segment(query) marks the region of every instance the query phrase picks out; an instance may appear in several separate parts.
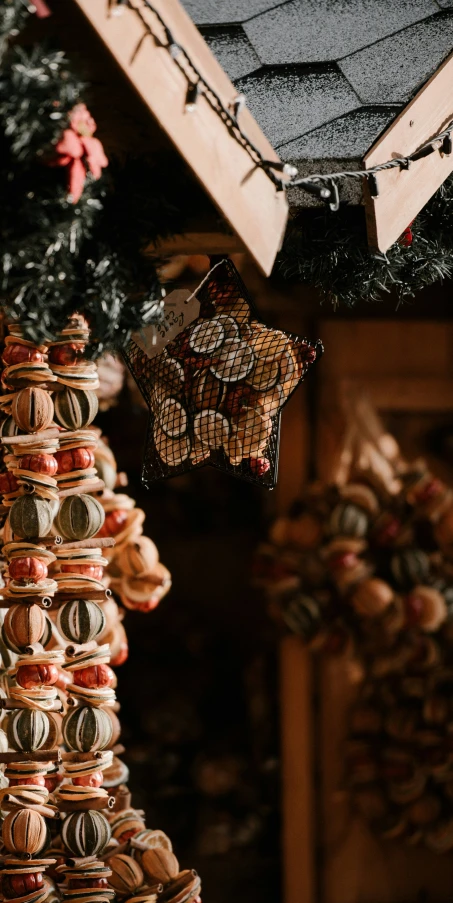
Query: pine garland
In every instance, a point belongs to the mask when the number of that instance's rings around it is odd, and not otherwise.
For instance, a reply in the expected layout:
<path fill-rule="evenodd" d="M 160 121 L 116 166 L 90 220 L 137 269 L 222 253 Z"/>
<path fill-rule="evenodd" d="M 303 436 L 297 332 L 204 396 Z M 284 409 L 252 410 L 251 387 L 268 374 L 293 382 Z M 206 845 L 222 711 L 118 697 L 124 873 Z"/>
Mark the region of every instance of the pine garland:
<path fill-rule="evenodd" d="M 2 238 L 3 306 L 8 318 L 20 321 L 28 338 L 37 342 L 51 341 L 64 325 L 75 309 L 87 316 L 92 330 L 92 355 L 124 347 L 134 330 L 158 321 L 161 315 L 161 292 L 153 262 L 141 253 L 147 236 L 137 234 L 136 225 L 142 218 L 126 222 L 121 210 L 114 209 L 114 197 L 122 192 L 109 174 L 96 181 L 89 174 L 80 200 L 75 204 L 69 199 L 63 170 L 45 165 L 55 143 L 68 123 L 68 116 L 74 105 L 82 99 L 84 86 L 72 72 L 69 62 L 61 51 L 51 51 L 40 46 L 28 48 L 7 42 L 20 31 L 32 9 L 19 0 L 6 0 L 0 14 L 0 46 L 4 51 L 0 84 L 0 171 L 1 197 L 0 230 Z"/>
<path fill-rule="evenodd" d="M 371 252 L 367 243 L 364 209 L 342 205 L 337 214 L 325 209 L 300 213 L 290 224 L 282 251 L 277 259 L 276 270 L 291 282 L 298 282 L 316 287 L 324 299 L 337 306 L 340 302 L 350 307 L 361 301 L 382 301 L 383 295 L 394 292 L 399 303 L 429 285 L 453 276 L 453 179 L 449 178 L 417 217 L 411 227 L 412 243 L 406 246 L 403 242 L 396 242 L 385 254 Z"/>

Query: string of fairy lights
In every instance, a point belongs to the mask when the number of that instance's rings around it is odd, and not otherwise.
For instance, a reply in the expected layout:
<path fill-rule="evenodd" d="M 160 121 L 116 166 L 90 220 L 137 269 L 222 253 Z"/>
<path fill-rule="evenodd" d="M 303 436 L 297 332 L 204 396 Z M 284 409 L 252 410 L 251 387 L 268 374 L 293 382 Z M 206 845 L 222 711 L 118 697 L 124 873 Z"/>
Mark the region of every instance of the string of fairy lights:
<path fill-rule="evenodd" d="M 243 146 L 256 166 L 262 169 L 279 190 L 297 187 L 327 203 L 333 212 L 339 209 L 340 199 L 338 183 L 346 179 L 367 180 L 371 197 L 379 197 L 378 173 L 391 169 L 408 170 L 411 164 L 436 152 L 448 157 L 453 151 L 453 119 L 439 132 L 429 139 L 410 155 L 397 157 L 367 169 L 313 174 L 299 178 L 297 168 L 291 164 L 266 159 L 260 150 L 244 131 L 239 122 L 240 114 L 246 103 L 244 94 L 238 94 L 230 106 L 226 106 L 216 91 L 204 77 L 186 49 L 177 41 L 161 14 L 150 0 L 109 0 L 111 15 L 119 15 L 126 6 L 139 17 L 144 27 L 143 39 L 135 50 L 136 55 L 146 37 L 151 37 L 160 47 L 165 47 L 187 80 L 186 112 L 195 112 L 198 98 L 202 95 L 223 122 L 234 139 Z M 145 11 L 152 13 L 165 35 L 164 42 L 146 16 Z"/>

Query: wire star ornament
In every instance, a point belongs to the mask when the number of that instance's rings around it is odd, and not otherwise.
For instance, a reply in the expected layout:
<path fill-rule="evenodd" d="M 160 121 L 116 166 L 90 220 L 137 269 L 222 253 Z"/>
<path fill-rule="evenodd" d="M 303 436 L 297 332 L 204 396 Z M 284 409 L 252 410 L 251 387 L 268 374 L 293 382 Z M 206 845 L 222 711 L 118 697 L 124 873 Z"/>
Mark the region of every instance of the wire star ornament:
<path fill-rule="evenodd" d="M 150 357 L 132 340 L 125 353 L 126 362 L 149 408 L 150 418 L 142 477 L 146 486 L 157 480 L 186 473 L 195 468 L 208 464 L 235 476 L 271 489 L 276 485 L 281 411 L 312 365 L 322 355 L 323 345 L 265 325 L 258 320 L 243 282 L 231 261 L 223 260 L 197 293 L 201 314 L 170 341 L 159 355 Z"/>

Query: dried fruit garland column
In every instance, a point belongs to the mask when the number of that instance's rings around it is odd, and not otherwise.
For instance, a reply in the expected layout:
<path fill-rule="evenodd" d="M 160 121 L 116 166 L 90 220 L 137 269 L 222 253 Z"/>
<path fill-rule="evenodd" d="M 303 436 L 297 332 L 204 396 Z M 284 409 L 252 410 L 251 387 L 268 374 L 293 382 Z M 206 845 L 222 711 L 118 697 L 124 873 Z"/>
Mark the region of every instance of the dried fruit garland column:
<path fill-rule="evenodd" d="M 86 429 L 97 411 L 95 364 L 81 360 L 88 334 L 84 321 L 76 317 L 46 357 L 46 350 L 23 340 L 17 327 L 7 341 L 3 385 L 10 391 L 0 400 L 9 416 L 2 427 L 8 473 L 1 476 L 5 504 L 12 507 L 5 528 L 5 554 L 9 563 L 9 579 L 5 595 L 10 606 L 4 627 L 5 640 L 17 652 L 16 683 L 4 705 L 14 710 L 8 724 L 8 743 L 16 752 L 2 754 L 0 760 L 8 763 L 9 788 L 2 792 L 2 809 L 12 809 L 3 826 L 3 844 L 15 857 L 5 857 L 4 867 L 14 869 L 15 885 L 4 881 L 4 895 L 21 903 L 30 903 L 53 896 L 52 886 L 42 880 L 42 872 L 54 859 L 27 861 L 40 854 L 50 841 L 45 819 L 63 817 L 61 838 L 72 858 L 57 867 L 56 877 L 64 880 L 59 889 L 63 899 L 107 903 L 115 893 L 107 880 L 129 883 L 129 891 L 141 890 L 141 900 L 154 901 L 158 890 L 164 900 L 197 900 L 201 881 L 193 872 L 180 872 L 168 839 L 159 832 L 147 832 L 135 809 L 115 814 L 111 827 L 105 814 L 116 801 L 101 784 L 115 787 L 124 777 L 124 766 L 114 764 L 112 748 L 119 735 L 118 722 L 110 707 L 115 701 L 109 644 L 94 641 L 106 625 L 100 602 L 105 600 L 103 549 L 113 545 L 112 538 L 93 538 L 104 525 L 104 509 L 97 499 L 80 490 L 99 491 L 105 487 L 93 467 L 97 433 Z M 147 879 L 137 861 L 122 851 L 113 871 L 97 859 L 111 842 L 111 828 L 131 853 L 135 834 L 136 852 L 165 839 L 154 865 L 143 863 Z M 63 754 L 64 778 L 55 798 L 49 797 L 59 780 L 51 763 L 57 760 L 58 714 L 62 709 L 59 693 L 69 706 L 61 727 L 67 752 Z M 64 650 L 44 651 L 53 631 L 44 610 L 49 603 L 58 606 L 58 630 L 71 644 Z M 67 701 L 63 689 L 67 683 L 57 665 L 70 675 Z M 46 575 L 49 563 L 58 568 L 52 579 Z M 53 416 L 66 430 L 52 427 Z M 53 403 L 48 387 L 56 393 Z"/>
<path fill-rule="evenodd" d="M 106 583 L 128 609 L 148 612 L 154 609 L 171 587 L 171 574 L 159 559 L 159 554 L 155 544 L 148 536 L 143 535 L 144 511 L 136 507 L 133 499 L 121 492 L 114 492 L 117 484 L 124 485 L 124 475 L 118 475 L 116 462 L 111 450 L 101 439 L 95 451 L 95 463 L 98 475 L 103 481 L 106 487 L 99 499 L 105 511 L 105 522 L 98 535 L 104 537 L 114 537 L 115 545 L 105 549 L 104 553 L 109 563 L 106 573 Z M 115 609 L 115 628 L 109 633 L 115 665 L 123 662 L 119 639 L 123 633 L 124 642 L 128 643 Z"/>
<path fill-rule="evenodd" d="M 2 827 L 2 840 L 5 851 L 2 866 L 2 893 L 4 898 L 30 903 L 47 900 L 53 889 L 44 877 L 45 869 L 55 861 L 41 856 L 49 842 L 49 828 L 60 816 L 51 796 L 60 754 L 58 747 L 59 719 L 62 708 L 57 685 L 64 656 L 61 650 L 44 651 L 52 632 L 45 611 L 58 587 L 57 582 L 48 576 L 48 568 L 56 558 L 51 550 L 54 540 L 49 538 L 58 504 L 56 452 L 58 448 L 58 430 L 53 428 L 54 406 L 47 388 L 57 381 L 47 362 L 46 347 L 33 345 L 22 338 L 20 329 L 16 326 L 6 340 L 2 385 L 7 392 L 1 398 L 1 407 L 8 416 L 2 427 L 6 451 L 5 460 L 8 470 L 0 478 L 4 505 L 10 509 L 4 532 L 4 555 L 8 564 L 8 581 L 2 606 L 8 607 L 3 626 L 3 639 L 12 651 L 16 660 L 10 672 L 16 676 L 2 705 L 10 711 L 7 724 L 7 742 L 11 752 L 2 751 L 1 761 L 6 764 L 5 776 L 9 785 L 0 791 L 2 810 L 8 812 Z"/>
<path fill-rule="evenodd" d="M 97 375 L 95 365 L 81 358 L 89 334 L 83 320 L 76 317 L 49 350 L 24 341 L 17 326 L 5 342 L 3 384 L 10 392 L 2 398 L 3 408 L 13 416 L 4 426 L 10 453 L 5 457 L 9 472 L 3 479 L 6 492 L 4 502 L 11 507 L 5 531 L 5 555 L 8 561 L 9 579 L 5 595 L 11 605 L 4 623 L 5 639 L 18 654 L 16 682 L 5 705 L 14 709 L 8 721 L 8 743 L 17 752 L 6 776 L 19 788 L 12 795 L 10 787 L 2 794 L 11 811 L 11 827 L 6 819 L 3 828 L 3 844 L 13 853 L 34 856 L 49 844 L 45 817 L 56 818 L 63 814 L 62 840 L 73 855 L 95 857 L 111 838 L 109 824 L 101 810 L 109 804 L 108 792 L 102 788 L 102 768 L 110 764 L 114 753 L 108 751 L 96 765 L 98 779 L 95 783 L 84 760 L 94 761 L 95 751 L 109 746 L 114 728 L 106 708 L 114 699 L 113 674 L 107 666 L 110 648 L 89 644 L 103 624 L 103 615 L 95 599 L 104 599 L 102 541 L 89 542 L 105 521 L 101 504 L 81 489 L 98 490 L 104 488 L 93 466 L 96 435 L 85 430 L 97 412 Z M 49 713 L 63 710 L 56 683 L 63 685 L 56 664 L 63 665 L 72 675 L 71 692 L 74 705 L 63 718 L 63 737 L 69 750 L 66 775 L 71 777 L 71 785 L 64 783 L 54 801 L 59 807 L 49 803 L 49 791 L 55 789 L 55 779 L 47 777 L 49 761 L 58 759 L 59 724 Z M 88 896 L 77 887 L 92 887 L 97 903 L 106 903 L 113 894 L 106 886 L 110 871 L 92 857 L 89 877 L 75 866 L 63 895 Z M 67 640 L 89 641 L 66 649 L 66 664 L 62 650 L 44 651 L 51 634 L 44 609 L 54 596 L 62 606 L 59 622 Z M 38 869 L 24 873 L 21 859 L 5 862 L 29 877 L 24 882 L 34 901 L 38 884 L 41 900 L 49 894 Z M 94 611 L 95 628 L 74 629 L 74 617 L 79 625 L 78 608 Z M 48 565 L 56 561 L 60 569 L 54 579 L 47 576 Z M 51 534 L 54 520 L 62 545 Z M 23 787 L 15 773 L 27 773 Z M 54 860 L 39 860 L 41 871 Z M 66 429 L 61 431 L 52 424 L 54 417 Z M 55 390 L 54 401 L 49 390 Z"/>

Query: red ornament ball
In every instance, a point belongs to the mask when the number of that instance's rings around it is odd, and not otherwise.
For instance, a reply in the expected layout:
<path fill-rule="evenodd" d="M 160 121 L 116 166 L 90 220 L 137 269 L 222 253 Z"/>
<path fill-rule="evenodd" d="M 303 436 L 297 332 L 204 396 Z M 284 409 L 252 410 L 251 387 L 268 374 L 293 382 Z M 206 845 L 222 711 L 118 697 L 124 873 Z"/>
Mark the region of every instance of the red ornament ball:
<path fill-rule="evenodd" d="M 74 672 L 73 681 L 74 684 L 88 689 L 94 689 L 111 686 L 115 679 L 114 673 L 108 665 L 104 664 L 100 664 L 77 670 Z"/>
<path fill-rule="evenodd" d="M 18 668 L 16 675 L 16 680 L 19 685 L 26 689 L 31 689 L 38 686 L 47 685 L 52 685 L 59 679 L 59 673 L 57 667 L 52 664 L 39 664 L 31 665 L 23 665 Z"/>
<path fill-rule="evenodd" d="M 98 580 L 102 580 L 104 568 L 102 566 L 90 565 L 69 565 L 61 565 L 61 573 L 74 573 L 83 575 Z"/>
<path fill-rule="evenodd" d="M 47 776 L 45 779 L 45 786 L 49 793 L 53 793 L 56 789 L 63 777 L 55 773 L 55 775 Z"/>
<path fill-rule="evenodd" d="M 45 787 L 45 782 L 46 778 L 42 775 L 36 775 L 32 777 L 27 777 L 16 779 L 9 778 L 9 785 L 12 786 L 26 785 L 41 786 Z"/>
<path fill-rule="evenodd" d="M 74 342 L 51 346 L 49 353 L 49 362 L 60 365 L 71 365 L 76 364 L 81 361 L 84 349 L 84 344 Z"/>
<path fill-rule="evenodd" d="M 19 485 L 16 478 L 12 472 L 8 471 L 7 472 L 0 474 L 0 493 L 4 494 L 16 491 L 18 489 Z"/>
<path fill-rule="evenodd" d="M 105 520 L 103 525 L 96 535 L 99 537 L 108 537 L 117 535 L 125 526 L 127 521 L 128 513 L 127 511 L 120 509 L 116 509 L 107 513 L 106 512 Z"/>
<path fill-rule="evenodd" d="M 43 453 L 41 454 L 29 454 L 22 456 L 19 462 L 19 466 L 21 469 L 43 474 L 49 476 L 54 476 L 57 472 L 58 467 L 56 459 L 53 455 Z"/>
<path fill-rule="evenodd" d="M 2 357 L 3 361 L 7 366 L 26 362 L 33 362 L 35 363 L 44 361 L 43 354 L 35 348 L 19 344 L 11 344 L 5 347 Z"/>
<path fill-rule="evenodd" d="M 47 577 L 48 570 L 46 565 L 42 560 L 37 558 L 28 557 L 26 558 L 16 558 L 11 561 L 9 565 L 9 576 L 15 580 L 27 580 L 37 582 Z"/>
<path fill-rule="evenodd" d="M 133 837 L 140 832 L 141 828 L 137 828 L 135 829 L 131 829 L 126 831 L 118 836 L 118 843 L 121 845 L 127 842 Z"/>
<path fill-rule="evenodd" d="M 118 667 L 125 663 L 128 657 L 128 643 L 124 640 L 121 644 L 119 649 L 115 656 L 111 658 L 111 665 L 114 667 Z"/>
<path fill-rule="evenodd" d="M 58 474 L 68 473 L 74 470 L 83 470 L 94 466 L 95 458 L 92 450 L 84 447 L 78 447 L 73 449 L 63 450 L 56 452 L 55 457 L 57 461 Z"/>
<path fill-rule="evenodd" d="M 131 610 L 139 611 L 143 613 L 147 613 L 155 609 L 159 605 L 160 599 L 159 597 L 154 598 L 152 597 L 144 602 L 137 602 L 124 598 L 124 604 Z"/>
<path fill-rule="evenodd" d="M 415 591 L 406 596 L 404 600 L 404 607 L 407 625 L 413 627 L 418 625 L 423 615 L 424 609 L 424 601 Z"/>
<path fill-rule="evenodd" d="M 4 896 L 8 899 L 12 899 L 24 896 L 37 890 L 43 886 L 43 877 L 41 872 L 35 873 L 27 873 L 15 875 L 3 875 L 2 880 L 2 889 Z"/>
<path fill-rule="evenodd" d="M 90 774 L 79 777 L 72 778 L 73 785 L 80 786 L 92 787 L 96 788 L 101 786 L 104 780 L 103 771 L 98 771 Z"/>

